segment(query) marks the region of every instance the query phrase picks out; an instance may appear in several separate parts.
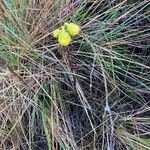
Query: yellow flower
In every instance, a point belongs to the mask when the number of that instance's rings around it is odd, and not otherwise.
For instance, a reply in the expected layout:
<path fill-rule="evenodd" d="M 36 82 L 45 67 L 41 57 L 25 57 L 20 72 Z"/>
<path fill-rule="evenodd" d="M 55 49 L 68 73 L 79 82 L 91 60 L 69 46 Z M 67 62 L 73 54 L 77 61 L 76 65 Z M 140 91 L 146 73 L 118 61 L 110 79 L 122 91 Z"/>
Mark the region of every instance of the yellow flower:
<path fill-rule="evenodd" d="M 58 38 L 58 36 L 61 30 L 59 29 L 57 29 L 53 31 L 53 36 L 54 38 Z"/>
<path fill-rule="evenodd" d="M 71 23 L 65 23 L 65 25 L 67 29 L 67 30 L 71 36 L 75 36 L 75 35 L 79 34 L 80 30 L 80 28 L 77 24 Z"/>
<path fill-rule="evenodd" d="M 65 23 L 64 25 L 57 29 L 52 32 L 53 36 L 53 37 L 58 38 L 58 42 L 59 42 L 61 46 L 67 46 L 71 43 L 72 39 L 71 37 L 75 36 L 76 35 L 80 32 L 80 28 L 77 24 L 71 23 Z"/>
<path fill-rule="evenodd" d="M 61 46 L 68 46 L 71 42 L 71 38 L 68 32 L 67 33 L 63 27 L 58 35 L 58 42 L 59 42 Z"/>

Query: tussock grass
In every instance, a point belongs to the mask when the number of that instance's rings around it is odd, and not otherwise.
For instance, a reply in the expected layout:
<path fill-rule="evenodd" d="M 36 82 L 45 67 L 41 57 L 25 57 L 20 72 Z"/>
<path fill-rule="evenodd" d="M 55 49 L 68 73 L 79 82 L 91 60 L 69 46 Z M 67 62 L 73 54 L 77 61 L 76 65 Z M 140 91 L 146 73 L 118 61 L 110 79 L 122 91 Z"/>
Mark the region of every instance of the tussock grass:
<path fill-rule="evenodd" d="M 73 150 L 89 150 L 126 150 L 130 149 L 137 150 L 146 150 L 150 149 L 150 121 L 149 117 L 150 105 L 149 101 L 150 97 L 150 44 L 149 46 L 150 33 L 149 22 L 150 14 L 149 10 L 150 4 L 149 0 L 135 1 L 119 0 L 121 1 L 99 0 L 92 1 L 50 0 L 37 1 L 29 0 L 1 0 L 0 3 L 0 142 L 0 149 L 5 150 L 9 149 L 52 150 Z M 67 47 L 61 47 L 52 36 L 52 31 L 62 25 L 67 21 L 76 22 L 81 28 L 80 34 L 74 38 L 71 44 Z"/>

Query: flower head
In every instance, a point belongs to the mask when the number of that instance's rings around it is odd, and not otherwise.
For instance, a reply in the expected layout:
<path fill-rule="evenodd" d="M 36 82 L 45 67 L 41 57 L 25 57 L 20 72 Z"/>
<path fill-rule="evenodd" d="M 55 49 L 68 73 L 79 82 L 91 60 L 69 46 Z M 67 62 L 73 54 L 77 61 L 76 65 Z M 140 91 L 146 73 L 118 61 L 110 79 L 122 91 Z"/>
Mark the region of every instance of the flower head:
<path fill-rule="evenodd" d="M 52 32 L 53 33 L 53 37 L 58 38 L 58 36 L 61 31 L 60 29 L 57 29 Z"/>
<path fill-rule="evenodd" d="M 68 32 L 64 30 L 66 29 L 62 28 L 58 35 L 58 41 L 60 44 L 60 45 L 64 46 L 68 46 L 71 42 L 71 38 Z"/>
<path fill-rule="evenodd" d="M 80 30 L 80 28 L 77 24 L 71 23 L 65 23 L 64 25 L 66 26 L 67 30 L 71 36 L 75 36 L 75 35 L 79 34 Z"/>
<path fill-rule="evenodd" d="M 61 46 L 67 46 L 71 43 L 72 39 L 71 37 L 73 37 L 79 33 L 80 29 L 80 28 L 77 24 L 71 23 L 64 23 L 64 25 L 57 29 L 52 32 L 54 38 L 57 38 L 59 43 L 60 43 Z"/>

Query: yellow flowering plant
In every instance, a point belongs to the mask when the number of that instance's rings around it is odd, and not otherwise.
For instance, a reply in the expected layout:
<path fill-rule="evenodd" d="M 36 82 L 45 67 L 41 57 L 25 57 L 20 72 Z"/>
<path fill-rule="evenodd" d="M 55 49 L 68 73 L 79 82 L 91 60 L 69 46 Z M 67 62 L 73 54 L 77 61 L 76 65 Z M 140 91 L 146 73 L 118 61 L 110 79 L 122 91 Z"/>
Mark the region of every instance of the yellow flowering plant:
<path fill-rule="evenodd" d="M 66 28 L 70 35 L 74 37 L 75 36 L 78 34 L 79 34 L 80 30 L 80 28 L 77 24 L 71 23 L 65 23 Z"/>
<path fill-rule="evenodd" d="M 54 38 L 58 38 L 58 36 L 61 30 L 59 29 L 57 29 L 53 31 L 53 36 Z"/>
<path fill-rule="evenodd" d="M 67 46 L 71 43 L 72 39 L 72 37 L 73 37 L 79 34 L 80 30 L 80 28 L 77 24 L 73 23 L 63 23 L 65 24 L 61 27 L 57 29 L 56 29 L 52 32 L 53 36 L 53 37 L 58 39 L 58 43 L 62 46 Z"/>
<path fill-rule="evenodd" d="M 61 46 L 68 46 L 71 42 L 72 40 L 68 32 L 66 32 L 64 28 L 59 32 L 58 37 L 58 42 L 59 42 Z"/>

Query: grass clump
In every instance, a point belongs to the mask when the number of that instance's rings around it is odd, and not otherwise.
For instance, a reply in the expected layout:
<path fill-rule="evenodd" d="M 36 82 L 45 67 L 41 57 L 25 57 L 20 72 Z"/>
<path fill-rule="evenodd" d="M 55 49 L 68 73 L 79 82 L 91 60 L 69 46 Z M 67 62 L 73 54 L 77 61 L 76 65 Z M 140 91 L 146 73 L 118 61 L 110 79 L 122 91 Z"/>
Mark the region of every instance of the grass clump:
<path fill-rule="evenodd" d="M 139 1 L 107 1 L 100 0 L 92 1 L 63 1 L 59 0 L 53 1 L 45 0 L 41 1 L 23 0 L 0 0 L 0 111 L 0 149 L 5 150 L 9 149 L 52 150 L 79 150 L 77 149 L 86 150 L 125 150 L 129 149 L 138 150 L 148 150 L 150 146 L 150 121 L 149 117 L 150 105 L 149 101 L 150 97 L 150 62 L 149 41 L 150 37 L 149 20 L 150 14 L 148 9 L 150 5 L 149 0 Z M 54 36 L 54 31 L 63 25 L 67 22 L 77 22 L 73 25 L 80 25 L 80 30 L 74 38 L 65 45 L 60 42 L 59 36 Z M 71 39 L 74 35 L 70 31 L 70 26 L 69 30 L 64 29 Z M 58 43 L 54 37 L 58 37 Z"/>

